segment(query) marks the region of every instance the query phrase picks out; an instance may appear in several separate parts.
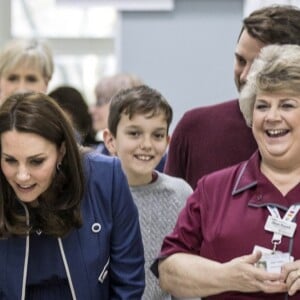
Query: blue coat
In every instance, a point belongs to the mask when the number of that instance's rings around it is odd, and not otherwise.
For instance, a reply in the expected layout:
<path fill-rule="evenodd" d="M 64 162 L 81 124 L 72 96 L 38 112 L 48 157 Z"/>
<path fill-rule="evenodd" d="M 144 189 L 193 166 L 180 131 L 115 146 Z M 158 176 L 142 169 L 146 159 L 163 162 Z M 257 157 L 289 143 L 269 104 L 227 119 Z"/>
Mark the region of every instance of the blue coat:
<path fill-rule="evenodd" d="M 88 154 L 85 160 L 85 166 L 87 185 L 85 194 L 82 203 L 82 209 L 83 225 L 80 229 L 72 231 L 68 236 L 62 239 L 62 243 L 77 299 L 85 300 L 90 299 L 141 299 L 144 288 L 144 262 L 143 249 L 139 225 L 137 208 L 133 202 L 125 177 L 121 169 L 118 159 L 95 154 Z M 11 300 L 21 299 L 24 268 L 26 238 L 19 237 L 0 240 L 0 299 Z"/>

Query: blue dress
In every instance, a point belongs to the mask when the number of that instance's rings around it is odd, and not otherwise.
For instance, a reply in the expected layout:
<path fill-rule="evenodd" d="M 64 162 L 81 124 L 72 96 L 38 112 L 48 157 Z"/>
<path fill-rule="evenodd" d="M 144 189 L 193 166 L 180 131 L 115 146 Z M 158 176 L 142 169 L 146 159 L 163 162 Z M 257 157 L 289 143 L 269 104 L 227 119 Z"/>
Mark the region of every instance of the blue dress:
<path fill-rule="evenodd" d="M 30 237 L 30 246 L 28 267 L 26 293 L 26 300 L 43 300 L 41 299 L 50 300 L 65 299 L 67 300 L 72 298 L 62 258 L 59 249 L 57 238 L 44 235 L 32 234 Z"/>

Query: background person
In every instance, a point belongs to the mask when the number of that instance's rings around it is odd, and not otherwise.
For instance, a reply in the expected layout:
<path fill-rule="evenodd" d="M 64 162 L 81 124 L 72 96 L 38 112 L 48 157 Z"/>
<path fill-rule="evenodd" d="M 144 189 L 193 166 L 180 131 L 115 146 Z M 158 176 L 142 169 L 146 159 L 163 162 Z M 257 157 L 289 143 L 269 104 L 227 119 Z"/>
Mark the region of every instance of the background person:
<path fill-rule="evenodd" d="M 112 98 L 109 111 L 108 126 L 109 130 L 105 130 L 104 135 L 105 143 L 111 154 L 116 155 L 120 158 L 122 167 L 127 177 L 133 198 L 138 208 L 145 254 L 146 287 L 143 299 L 152 300 L 168 299 L 168 295 L 160 289 L 157 278 L 150 272 L 150 266 L 157 255 L 164 236 L 172 230 L 179 212 L 183 207 L 188 196 L 192 193 L 192 189 L 184 180 L 166 175 L 155 170 L 155 167 L 161 159 L 165 152 L 168 144 L 169 138 L 168 132 L 173 113 L 171 107 L 163 96 L 156 90 L 144 85 L 121 91 Z"/>
<path fill-rule="evenodd" d="M 143 81 L 134 74 L 126 73 L 118 73 L 118 74 L 102 78 L 97 84 L 95 88 L 96 104 L 90 108 L 91 113 L 93 121 L 93 127 L 97 134 L 97 140 L 103 143 L 103 131 L 107 126 L 108 117 L 109 111 L 109 106 L 111 98 L 121 90 L 138 86 L 143 84 Z"/>
<path fill-rule="evenodd" d="M 116 159 L 92 153 L 80 153 L 74 135 L 73 128 L 60 107 L 49 97 L 41 93 L 11 95 L 0 108 L 0 141 L 1 157 L 0 180 L 0 296 L 5 299 L 140 299 L 144 289 L 144 261 L 142 241 L 139 227 L 138 214 L 120 164 Z"/>
<path fill-rule="evenodd" d="M 50 92 L 48 95 L 54 99 L 59 105 L 67 114 L 70 119 L 72 124 L 75 129 L 77 134 L 78 142 L 84 146 L 96 146 L 95 133 L 92 127 L 92 120 L 91 116 L 89 112 L 89 108 L 83 96 L 80 91 L 75 88 L 71 86 L 59 86 Z"/>
<path fill-rule="evenodd" d="M 272 45 L 263 48 L 257 60 L 255 60 L 250 70 L 247 82 L 241 92 L 240 99 L 241 110 L 247 123 L 251 128 L 259 148 L 249 159 L 236 165 L 207 175 L 200 179 L 195 191 L 180 214 L 173 232 L 165 238 L 160 256 L 161 262 L 159 268 L 160 281 L 163 287 L 172 294 L 183 297 L 200 296 L 206 299 L 270 299 L 274 300 L 285 299 L 300 299 L 300 233 L 298 227 L 295 232 L 279 234 L 278 227 L 265 227 L 269 216 L 276 218 L 276 223 L 284 221 L 285 227 L 292 221 L 299 226 L 300 222 L 300 203 L 299 198 L 300 182 L 300 45 Z M 268 267 L 267 271 L 255 266 L 263 254 Z M 277 264 L 278 271 L 269 271 Z M 263 251 L 253 251 L 258 245 Z M 289 297 L 283 292 L 288 292 Z M 275 255 L 271 251 L 276 250 Z"/>
<path fill-rule="evenodd" d="M 48 86 L 48 84 L 52 77 L 54 68 L 52 52 L 48 44 L 45 40 L 31 39 L 14 39 L 8 41 L 4 46 L 0 54 L 0 104 L 2 104 L 5 98 L 12 94 L 19 92 L 30 91 L 41 92 L 46 93 Z"/>
<path fill-rule="evenodd" d="M 219 169 L 232 165 L 249 158 L 257 147 L 251 131 L 246 125 L 243 117 L 240 111 L 237 99 L 210 106 L 196 108 L 185 113 L 177 125 L 172 135 L 168 152 L 168 157 L 164 171 L 170 175 L 183 178 L 195 189 L 197 182 L 202 176 Z M 243 20 L 243 26 L 241 30 L 235 50 L 234 75 L 237 90 L 240 91 L 242 86 L 245 84 L 247 75 L 253 61 L 259 53 L 262 47 L 271 44 L 300 44 L 300 10 L 291 6 L 270 6 L 255 11 Z"/>

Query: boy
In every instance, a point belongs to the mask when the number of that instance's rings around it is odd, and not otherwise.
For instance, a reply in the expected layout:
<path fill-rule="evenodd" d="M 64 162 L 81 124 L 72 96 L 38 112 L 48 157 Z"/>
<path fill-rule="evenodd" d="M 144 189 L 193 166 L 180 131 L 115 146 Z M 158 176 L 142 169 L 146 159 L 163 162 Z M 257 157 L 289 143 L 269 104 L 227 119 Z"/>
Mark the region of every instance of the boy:
<path fill-rule="evenodd" d="M 123 169 L 127 177 L 132 194 L 139 211 L 139 216 L 145 252 L 146 286 L 143 299 L 166 299 L 167 295 L 159 288 L 158 281 L 149 269 L 152 262 L 159 252 L 163 237 L 173 229 L 176 219 L 188 196 L 192 193 L 192 189 L 184 180 L 166 175 L 155 170 L 156 166 L 166 151 L 170 139 L 168 132 L 172 117 L 172 108 L 159 92 L 145 85 L 121 91 L 111 99 L 108 121 L 108 128 L 104 132 L 104 141 L 107 148 L 112 155 L 116 155 L 120 158 Z"/>

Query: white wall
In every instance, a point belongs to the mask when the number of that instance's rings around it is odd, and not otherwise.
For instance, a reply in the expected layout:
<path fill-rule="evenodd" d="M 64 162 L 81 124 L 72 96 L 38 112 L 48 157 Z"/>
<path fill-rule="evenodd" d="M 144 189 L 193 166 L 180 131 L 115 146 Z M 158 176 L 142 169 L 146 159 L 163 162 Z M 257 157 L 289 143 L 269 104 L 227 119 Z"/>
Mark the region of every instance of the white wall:
<path fill-rule="evenodd" d="M 140 76 L 146 83 L 162 92 L 171 104 L 174 110 L 174 120 L 170 130 L 172 131 L 179 119 L 186 110 L 198 106 L 207 105 L 231 99 L 237 96 L 233 80 L 233 67 L 234 51 L 238 35 L 242 24 L 243 6 L 243 0 L 175 0 L 175 7 L 173 11 L 167 12 L 121 12 L 120 35 L 118 50 L 120 62 L 120 71 L 132 72 Z"/>
<path fill-rule="evenodd" d="M 8 26 L 10 23 L 10 0 L 1 0 L 0 3 L 0 18 L 1 22 L 0 29 L 0 45 L 3 45 L 9 38 L 10 40 L 10 27 Z"/>

